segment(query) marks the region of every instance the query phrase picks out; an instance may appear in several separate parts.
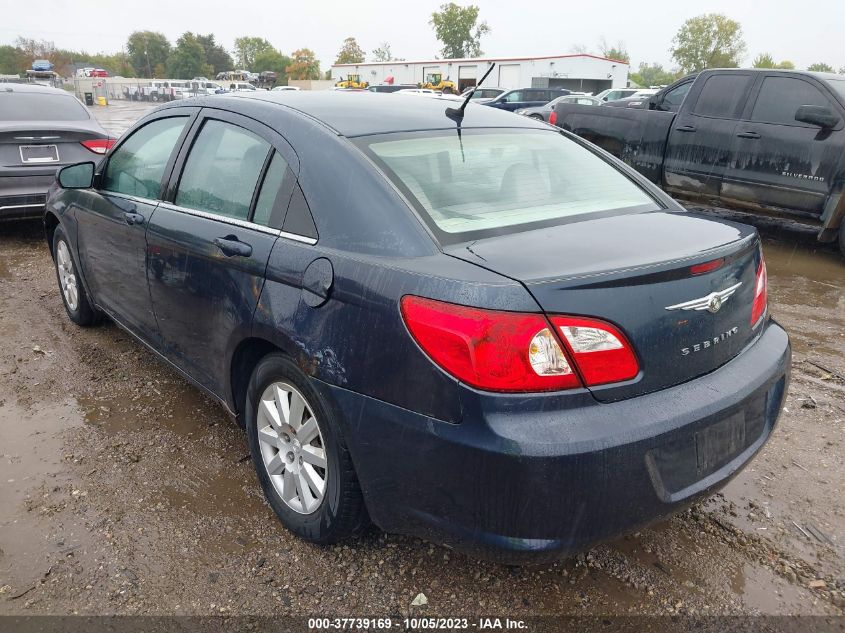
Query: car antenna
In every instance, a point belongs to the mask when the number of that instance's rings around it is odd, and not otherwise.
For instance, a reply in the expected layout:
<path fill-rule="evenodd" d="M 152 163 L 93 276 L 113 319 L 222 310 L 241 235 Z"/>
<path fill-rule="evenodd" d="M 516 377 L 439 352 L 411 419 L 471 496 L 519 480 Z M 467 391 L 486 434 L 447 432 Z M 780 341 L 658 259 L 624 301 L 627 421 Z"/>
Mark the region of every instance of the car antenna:
<path fill-rule="evenodd" d="M 465 109 L 467 105 L 472 98 L 474 94 L 496 65 L 495 63 L 491 63 L 490 67 L 469 93 L 459 108 L 454 108 L 450 107 L 446 109 L 446 115 L 451 118 L 457 121 L 460 127 L 460 120 L 463 118 Z"/>

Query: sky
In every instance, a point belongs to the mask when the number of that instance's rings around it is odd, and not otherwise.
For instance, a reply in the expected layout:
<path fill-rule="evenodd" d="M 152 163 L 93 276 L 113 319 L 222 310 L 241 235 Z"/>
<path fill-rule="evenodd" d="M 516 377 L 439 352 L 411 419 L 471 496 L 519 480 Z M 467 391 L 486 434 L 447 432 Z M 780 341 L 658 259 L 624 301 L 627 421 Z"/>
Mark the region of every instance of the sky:
<path fill-rule="evenodd" d="M 440 47 L 429 24 L 431 14 L 444 0 L 404 2 L 397 0 L 315 0 L 295 3 L 278 0 L 191 0 L 37 0 L 0 0 L 0 44 L 11 44 L 19 36 L 53 41 L 60 48 L 112 53 L 120 50 L 133 30 L 162 31 L 172 42 L 183 32 L 214 33 L 218 41 L 231 51 L 235 37 L 247 35 L 264 37 L 285 54 L 305 46 L 315 51 L 324 70 L 332 64 L 345 37 L 354 36 L 368 55 L 384 41 L 390 42 L 393 55 L 410 60 L 433 59 Z M 669 68 L 673 66 L 669 50 L 673 36 L 686 19 L 702 13 L 718 12 L 740 22 L 748 49 L 744 62 L 749 65 L 756 54 L 767 51 L 778 61 L 789 59 L 799 68 L 823 61 L 837 68 L 845 67 L 845 50 L 836 26 L 845 23 L 845 2 L 829 0 L 810 2 L 771 0 L 765 3 L 739 0 L 713 0 L 698 3 L 656 0 L 545 1 L 531 4 L 513 0 L 473 0 L 492 31 L 481 39 L 485 56 L 532 56 L 566 54 L 579 44 L 597 52 L 601 38 L 612 44 L 623 41 L 635 67 L 641 62 L 658 62 Z M 469 0 L 458 0 L 458 4 L 470 4 Z"/>

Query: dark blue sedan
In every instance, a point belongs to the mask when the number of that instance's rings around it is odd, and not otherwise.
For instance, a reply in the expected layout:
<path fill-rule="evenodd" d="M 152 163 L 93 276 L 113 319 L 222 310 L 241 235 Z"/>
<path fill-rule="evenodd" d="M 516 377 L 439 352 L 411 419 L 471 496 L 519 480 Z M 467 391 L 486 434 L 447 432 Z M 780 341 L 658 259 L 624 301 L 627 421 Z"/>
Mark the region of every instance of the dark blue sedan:
<path fill-rule="evenodd" d="M 454 100 L 302 91 L 201 97 L 160 107 L 137 123 L 99 165 L 84 163 L 63 169 L 48 201 L 45 224 L 67 315 L 85 327 L 107 316 L 226 408 L 246 429 L 260 485 L 284 525 L 304 539 L 326 544 L 350 536 L 371 521 L 384 530 L 411 534 L 508 561 L 553 558 L 664 517 L 719 488 L 751 459 L 771 435 L 786 393 L 790 363 L 789 337 L 768 315 L 766 271 L 757 234 L 751 227 L 690 214 L 636 173 L 588 143 L 542 123 L 473 104 L 456 116 Z"/>

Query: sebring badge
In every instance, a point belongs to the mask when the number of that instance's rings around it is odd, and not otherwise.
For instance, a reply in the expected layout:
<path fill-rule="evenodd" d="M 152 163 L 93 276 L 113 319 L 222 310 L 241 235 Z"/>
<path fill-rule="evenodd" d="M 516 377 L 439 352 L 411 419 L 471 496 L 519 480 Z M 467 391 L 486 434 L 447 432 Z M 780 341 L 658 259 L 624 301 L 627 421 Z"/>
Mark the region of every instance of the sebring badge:
<path fill-rule="evenodd" d="M 742 281 L 732 286 L 721 291 L 714 292 L 704 297 L 666 307 L 665 310 L 692 310 L 701 311 L 706 310 L 714 314 L 718 312 L 722 306 L 736 291 L 742 285 Z"/>

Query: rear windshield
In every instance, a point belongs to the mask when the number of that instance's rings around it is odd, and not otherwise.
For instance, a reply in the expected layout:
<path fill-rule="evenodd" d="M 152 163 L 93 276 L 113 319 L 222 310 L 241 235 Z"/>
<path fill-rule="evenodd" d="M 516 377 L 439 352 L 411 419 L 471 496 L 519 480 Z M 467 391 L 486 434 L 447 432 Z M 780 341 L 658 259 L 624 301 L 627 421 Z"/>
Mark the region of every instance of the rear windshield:
<path fill-rule="evenodd" d="M 648 193 L 605 160 L 559 132 L 521 129 L 509 130 L 492 129 L 488 130 L 464 130 L 460 138 L 454 130 L 361 137 L 357 142 L 414 203 L 441 242 L 452 243 L 567 222 L 601 214 L 655 210 L 660 208 Z"/>
<path fill-rule="evenodd" d="M 77 99 L 70 95 L 40 93 L 8 92 L 0 89 L 0 120 L 7 121 L 81 121 L 90 119 L 88 112 Z"/>

